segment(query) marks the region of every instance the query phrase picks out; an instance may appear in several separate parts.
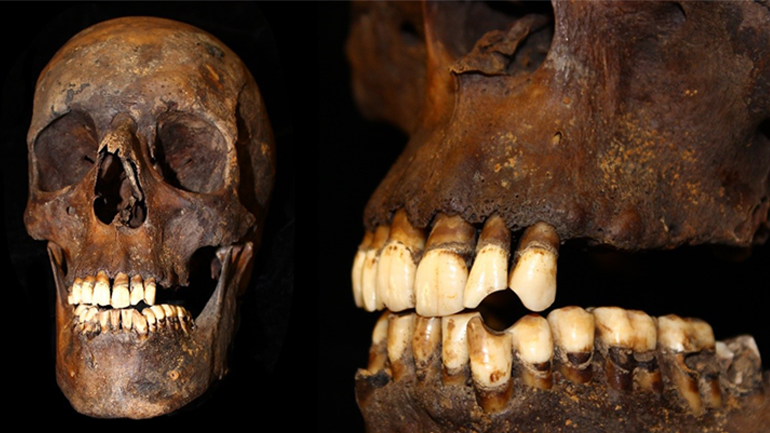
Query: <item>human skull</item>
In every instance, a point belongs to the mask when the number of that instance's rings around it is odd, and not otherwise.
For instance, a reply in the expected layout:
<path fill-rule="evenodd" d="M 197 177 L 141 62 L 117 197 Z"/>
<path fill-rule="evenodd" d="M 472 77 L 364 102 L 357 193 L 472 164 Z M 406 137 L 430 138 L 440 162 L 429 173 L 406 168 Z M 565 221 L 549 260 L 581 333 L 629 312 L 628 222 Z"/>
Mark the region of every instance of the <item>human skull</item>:
<path fill-rule="evenodd" d="M 56 366 L 58 384 L 75 409 L 90 416 L 144 418 L 172 412 L 195 399 L 227 372 L 227 352 L 236 325 L 237 299 L 248 283 L 253 253 L 258 246 L 275 173 L 274 147 L 271 127 L 256 83 L 237 55 L 208 33 L 183 23 L 158 18 L 134 17 L 109 20 L 84 30 L 67 42 L 41 72 L 35 94 L 32 120 L 28 135 L 29 197 L 24 222 L 32 238 L 46 240 L 56 285 Z"/>
<path fill-rule="evenodd" d="M 700 321 L 611 309 L 553 311 L 554 319 L 525 317 L 508 329 L 489 326 L 464 309 L 477 309 L 489 294 L 511 288 L 531 312 L 552 307 L 556 292 L 556 258 L 561 244 L 572 241 L 630 251 L 671 248 L 710 243 L 746 247 L 766 241 L 770 203 L 770 52 L 770 11 L 763 2 L 702 3 L 698 2 L 517 2 L 385 3 L 356 3 L 347 50 L 352 72 L 353 92 L 364 115 L 393 123 L 409 134 L 409 143 L 369 201 L 364 214 L 366 234 L 354 261 L 352 275 L 355 304 L 369 311 L 386 310 L 373 333 L 369 367 L 356 376 L 357 397 L 369 431 L 524 431 L 544 430 L 615 431 L 704 431 L 719 428 L 729 431 L 760 431 L 767 426 L 768 399 L 746 400 L 745 394 L 768 392 L 767 375 L 763 382 L 758 349 L 748 340 L 715 343 L 710 326 Z M 556 330 L 590 317 L 588 361 L 566 350 Z M 607 341 L 606 318 L 621 317 L 630 338 L 649 337 L 645 348 Z M 736 394 L 728 366 L 740 364 L 753 385 Z M 593 386 L 582 387 L 580 374 L 560 371 L 579 358 L 583 368 L 593 369 Z M 648 366 L 663 376 L 660 386 L 638 378 Z M 671 329 L 681 323 L 682 334 L 669 340 Z M 516 346 L 527 340 L 543 346 Z M 570 311 L 570 320 L 556 319 Z"/>

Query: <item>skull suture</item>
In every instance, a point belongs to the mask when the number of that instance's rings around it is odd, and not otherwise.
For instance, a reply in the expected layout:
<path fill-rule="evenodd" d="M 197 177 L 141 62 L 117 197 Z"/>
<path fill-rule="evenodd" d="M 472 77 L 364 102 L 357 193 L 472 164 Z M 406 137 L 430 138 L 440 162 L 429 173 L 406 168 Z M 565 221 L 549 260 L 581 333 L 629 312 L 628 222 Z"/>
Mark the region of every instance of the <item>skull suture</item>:
<path fill-rule="evenodd" d="M 40 75 L 35 94 L 33 119 L 28 134 L 30 177 L 25 223 L 32 238 L 47 241 L 56 285 L 56 365 L 58 384 L 75 409 L 90 416 L 145 418 L 174 411 L 196 398 L 227 371 L 226 356 L 236 321 L 237 297 L 248 283 L 252 257 L 258 245 L 276 168 L 272 132 L 256 82 L 237 56 L 214 37 L 192 26 L 164 19 L 133 16 L 104 22 L 82 31 L 61 48 Z"/>
<path fill-rule="evenodd" d="M 547 320 L 527 315 L 503 332 L 492 331 L 474 310 L 490 293 L 512 288 L 530 310 L 541 311 L 554 303 L 557 248 L 570 240 L 631 251 L 711 243 L 746 247 L 766 241 L 770 201 L 770 9 L 763 2 L 691 2 L 414 3 L 356 3 L 348 47 L 355 96 L 364 114 L 396 124 L 410 135 L 409 143 L 370 200 L 363 215 L 367 233 L 354 262 L 352 276 L 356 304 L 370 311 L 389 309 L 374 330 L 369 367 L 356 376 L 357 399 L 369 431 L 767 431 L 769 378 L 762 373 L 756 346 L 749 338 L 717 342 L 706 322 L 669 316 L 654 319 L 643 313 L 612 308 L 585 311 L 569 307 L 552 311 Z M 569 340 L 566 329 L 579 329 Z"/>

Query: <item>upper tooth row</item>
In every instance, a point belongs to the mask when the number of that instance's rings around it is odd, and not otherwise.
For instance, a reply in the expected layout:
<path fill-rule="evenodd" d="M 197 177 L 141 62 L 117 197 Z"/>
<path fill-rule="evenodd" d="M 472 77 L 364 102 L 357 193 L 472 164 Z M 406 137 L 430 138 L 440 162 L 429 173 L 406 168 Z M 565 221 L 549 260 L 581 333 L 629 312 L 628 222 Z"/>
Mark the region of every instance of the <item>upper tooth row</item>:
<path fill-rule="evenodd" d="M 594 364 L 598 363 L 609 387 L 620 390 L 660 391 L 664 383 L 673 387 L 681 398 L 681 402 L 695 413 L 722 405 L 718 377 L 720 360 L 711 327 L 705 321 L 669 315 L 655 318 L 643 312 L 612 307 L 604 307 L 586 310 L 579 307 L 567 307 L 550 312 L 547 319 L 533 313 L 524 317 L 503 332 L 490 330 L 477 312 L 440 317 L 423 317 L 413 313 L 405 314 L 385 313 L 374 329 L 368 371 L 373 374 L 385 370 L 397 381 L 413 373 L 420 379 L 440 370 L 443 383 L 465 383 L 469 373 L 480 403 L 486 412 L 498 410 L 510 398 L 513 373 L 529 386 L 544 389 L 552 387 L 552 366 L 568 380 L 579 383 L 592 381 Z M 699 360 L 697 367 L 685 362 L 688 354 L 698 354 Z M 761 377 L 761 365 L 755 373 Z"/>
<path fill-rule="evenodd" d="M 149 305 L 155 305 L 156 287 L 155 279 L 151 277 L 143 279 L 141 275 L 136 274 L 129 279 L 126 273 L 120 272 L 116 275 L 112 284 L 109 277 L 105 271 L 100 271 L 94 276 L 89 275 L 84 278 L 76 277 L 68 294 L 68 304 L 77 305 L 83 304 L 88 305 L 111 306 L 115 308 L 124 308 L 130 305 L 136 305 L 142 301 Z"/>
<path fill-rule="evenodd" d="M 456 313 L 466 308 L 476 308 L 487 295 L 510 287 L 520 298 L 525 307 L 533 311 L 543 311 L 554 302 L 556 290 L 556 275 L 559 238 L 552 226 L 542 222 L 529 227 L 521 237 L 514 259 L 515 266 L 508 272 L 511 232 L 500 217 L 492 216 L 486 222 L 476 241 L 476 229 L 458 216 L 438 215 L 426 242 L 424 231 L 411 226 L 404 211 L 400 210 L 395 215 L 391 226 L 380 225 L 375 232 L 367 232 L 354 260 L 352 275 L 353 292 L 356 305 L 370 311 L 386 308 L 392 311 L 402 311 L 413 307 L 420 316 L 443 316 Z"/>

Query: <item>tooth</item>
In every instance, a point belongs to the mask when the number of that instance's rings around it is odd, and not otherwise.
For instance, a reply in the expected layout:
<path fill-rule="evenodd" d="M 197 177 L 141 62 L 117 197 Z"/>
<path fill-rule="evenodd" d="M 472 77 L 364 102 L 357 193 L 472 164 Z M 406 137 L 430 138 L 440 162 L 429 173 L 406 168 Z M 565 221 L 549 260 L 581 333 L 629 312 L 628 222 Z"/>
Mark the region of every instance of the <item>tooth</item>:
<path fill-rule="evenodd" d="M 82 323 L 81 317 L 84 313 L 85 311 L 88 307 L 84 304 L 79 304 L 74 310 L 73 316 L 73 320 L 76 322 L 81 321 Z"/>
<path fill-rule="evenodd" d="M 588 383 L 592 377 L 591 361 L 594 348 L 595 324 L 594 316 L 582 308 L 574 306 L 554 310 L 548 315 L 547 319 L 551 329 L 556 349 L 555 353 L 557 358 L 560 372 L 569 380 L 576 383 Z"/>
<path fill-rule="evenodd" d="M 473 253 L 476 232 L 473 226 L 464 221 L 460 216 L 447 216 L 442 214 L 437 216 L 432 230 L 426 245 L 426 251 L 417 268 L 415 279 L 416 313 L 422 316 L 443 316 L 457 313 L 463 309 L 463 294 L 468 276 L 466 261 Z"/>
<path fill-rule="evenodd" d="M 155 280 L 152 276 L 144 281 L 144 300 L 146 304 L 151 306 L 155 304 L 156 290 L 156 285 Z"/>
<path fill-rule="evenodd" d="M 93 291 L 95 279 L 94 277 L 89 275 L 85 277 L 81 286 L 81 304 L 92 304 Z"/>
<path fill-rule="evenodd" d="M 86 311 L 85 316 L 83 320 L 84 324 L 83 333 L 91 334 L 98 330 L 97 329 L 98 324 L 97 319 L 98 308 L 94 307 L 89 307 Z"/>
<path fill-rule="evenodd" d="M 360 308 L 364 307 L 363 300 L 362 287 L 363 269 L 367 251 L 371 248 L 371 243 L 374 235 L 373 232 L 367 231 L 362 242 L 359 246 L 354 258 L 354 261 L 351 274 L 352 283 L 355 305 Z"/>
<path fill-rule="evenodd" d="M 74 278 L 72 289 L 70 294 L 71 298 L 70 303 L 74 305 L 81 304 L 81 294 L 83 279 L 79 278 Z"/>
<path fill-rule="evenodd" d="M 134 309 L 122 309 L 118 311 L 120 311 L 121 319 L 121 326 L 124 331 L 128 331 L 132 329 L 133 325 L 133 316 L 131 313 Z"/>
<path fill-rule="evenodd" d="M 371 373 L 374 374 L 384 369 L 388 359 L 387 349 L 388 327 L 388 317 L 390 313 L 386 312 L 381 315 L 376 324 L 372 333 L 372 341 L 369 352 L 369 357 L 367 370 Z"/>
<path fill-rule="evenodd" d="M 113 308 L 119 309 L 127 307 L 130 305 L 130 297 L 128 287 L 128 278 L 125 273 L 119 272 L 115 278 L 112 290 L 111 304 Z"/>
<path fill-rule="evenodd" d="M 144 317 L 148 326 L 148 330 L 153 333 L 156 329 L 156 319 L 155 315 L 150 307 L 142 309 L 142 314 Z"/>
<path fill-rule="evenodd" d="M 105 306 L 110 305 L 110 285 L 109 278 L 104 271 L 99 271 L 96 276 L 95 281 L 93 288 L 93 292 L 92 299 L 93 303 L 101 306 Z"/>
<path fill-rule="evenodd" d="M 159 305 L 152 305 L 154 306 L 150 307 L 157 321 L 159 326 L 163 323 L 165 323 L 165 316 L 166 318 L 165 310 Z"/>
<path fill-rule="evenodd" d="M 613 307 L 601 307 L 593 310 L 596 323 L 597 340 L 601 343 L 600 350 L 606 359 L 605 367 L 607 376 L 607 380 L 611 388 L 621 390 L 630 390 L 633 385 L 634 371 L 637 356 L 649 361 L 653 359 L 656 346 L 657 332 L 654 320 L 644 312 Z M 654 377 L 647 377 L 644 372 L 640 372 L 639 377 L 643 377 L 645 386 L 653 386 L 656 381 Z M 655 370 L 650 373 L 656 375 Z"/>
<path fill-rule="evenodd" d="M 394 216 L 389 234 L 389 238 L 380 255 L 377 267 L 376 288 L 378 295 L 389 310 L 396 312 L 415 307 L 414 290 L 414 282 L 416 270 L 415 258 L 421 255 L 425 245 L 425 235 L 423 231 L 412 226 L 409 222 L 405 210 L 399 210 Z"/>
<path fill-rule="evenodd" d="M 508 263 L 510 252 L 510 242 L 511 234 L 501 217 L 494 215 L 487 220 L 481 232 L 476 248 L 475 258 L 464 290 L 463 303 L 466 308 L 476 308 L 485 297 L 491 293 L 507 289 Z"/>
<path fill-rule="evenodd" d="M 181 328 L 185 334 L 189 333 L 188 322 L 189 316 L 189 312 L 183 307 L 179 306 L 177 309 L 177 317 Z"/>
<path fill-rule="evenodd" d="M 418 316 L 415 321 L 414 335 L 412 344 L 412 348 L 415 366 L 415 370 L 418 380 L 424 381 L 432 374 L 438 372 L 438 367 L 440 364 L 440 358 L 441 332 L 442 322 L 441 318 L 433 317 L 430 318 Z"/>
<path fill-rule="evenodd" d="M 543 222 L 539 222 L 526 229 L 522 236 L 514 258 L 515 264 L 510 274 L 508 285 L 519 297 L 524 306 L 530 310 L 539 312 L 551 306 L 555 300 L 556 285 L 557 262 L 559 243 L 559 236 L 551 225 Z"/>
<path fill-rule="evenodd" d="M 763 372 L 760 354 L 754 338 L 748 335 L 743 335 L 724 341 L 716 342 L 715 350 L 720 370 L 720 377 L 727 391 L 737 396 L 756 395 L 761 395 L 763 388 Z"/>
<path fill-rule="evenodd" d="M 551 363 L 554 349 L 551 332 L 547 319 L 535 314 L 531 314 L 521 318 L 512 326 L 510 331 L 513 341 L 513 347 L 517 357 L 520 361 L 519 374 L 526 385 L 541 389 L 550 389 L 552 385 Z"/>
<path fill-rule="evenodd" d="M 469 321 L 475 317 L 481 317 L 480 313 L 476 312 L 465 313 L 442 317 L 442 347 L 443 381 L 446 384 L 464 384 L 469 371 L 469 349 L 467 333 L 467 325 Z"/>
<path fill-rule="evenodd" d="M 381 299 L 377 296 L 376 285 L 377 266 L 380 252 L 386 241 L 390 230 L 389 226 L 379 225 L 376 230 L 373 237 L 371 247 L 366 252 L 365 258 L 362 271 L 362 284 L 361 288 L 362 294 L 362 299 L 365 310 L 370 312 L 382 309 L 384 305 Z"/>
<path fill-rule="evenodd" d="M 130 314 L 132 318 L 133 327 L 136 332 L 141 335 L 147 334 L 148 330 L 148 324 L 146 318 L 138 311 L 134 309 L 126 309 L 131 312 Z"/>
<path fill-rule="evenodd" d="M 510 332 L 498 333 L 487 329 L 480 317 L 474 317 L 468 322 L 467 329 L 471 373 L 479 404 L 486 413 L 499 411 L 506 405 L 511 395 L 512 389 L 511 371 L 513 359 L 512 338 Z"/>
<path fill-rule="evenodd" d="M 136 305 L 141 302 L 145 295 L 144 292 L 143 281 L 141 275 L 136 274 L 131 278 L 130 285 L 130 305 Z"/>
<path fill-rule="evenodd" d="M 110 328 L 110 314 L 109 310 L 98 311 L 98 320 L 101 327 L 101 332 L 107 332 Z"/>
<path fill-rule="evenodd" d="M 121 315 L 120 310 L 116 310 L 112 309 L 114 310 L 108 310 L 110 314 L 110 319 L 111 329 L 116 331 L 120 329 L 121 321 Z"/>
<path fill-rule="evenodd" d="M 408 374 L 414 364 L 412 353 L 412 340 L 414 332 L 415 313 L 407 314 L 393 314 L 389 315 L 387 346 L 388 357 L 390 361 L 393 379 L 397 381 Z"/>

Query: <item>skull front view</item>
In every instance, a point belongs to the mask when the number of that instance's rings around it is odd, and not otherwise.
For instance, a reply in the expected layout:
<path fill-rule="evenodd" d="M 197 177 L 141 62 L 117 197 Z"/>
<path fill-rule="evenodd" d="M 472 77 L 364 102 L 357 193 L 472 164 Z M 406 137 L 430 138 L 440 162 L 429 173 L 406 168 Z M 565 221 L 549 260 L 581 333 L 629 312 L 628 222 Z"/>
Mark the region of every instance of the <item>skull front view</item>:
<path fill-rule="evenodd" d="M 237 296 L 245 289 L 272 188 L 275 169 L 272 130 L 256 83 L 237 55 L 208 33 L 185 24 L 159 18 L 135 17 L 107 21 L 80 32 L 63 46 L 40 74 L 35 94 L 33 119 L 28 134 L 29 168 L 29 198 L 24 220 L 31 237 L 47 241 L 56 287 L 56 367 L 58 384 L 76 410 L 89 416 L 145 418 L 172 412 L 195 399 L 228 370 L 226 356 L 236 324 Z"/>

